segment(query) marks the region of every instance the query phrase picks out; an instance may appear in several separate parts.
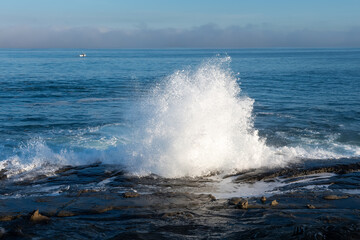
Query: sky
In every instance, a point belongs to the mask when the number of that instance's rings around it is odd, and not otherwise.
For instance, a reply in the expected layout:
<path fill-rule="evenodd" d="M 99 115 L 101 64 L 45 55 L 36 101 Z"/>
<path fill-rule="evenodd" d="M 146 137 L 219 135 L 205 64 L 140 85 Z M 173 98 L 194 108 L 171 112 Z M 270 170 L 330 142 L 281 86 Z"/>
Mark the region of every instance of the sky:
<path fill-rule="evenodd" d="M 221 0 L 86 0 L 63 0 L 59 1 L 43 0 L 0 0 L 0 48 L 236 48 L 271 47 L 360 47 L 360 0 Z"/>

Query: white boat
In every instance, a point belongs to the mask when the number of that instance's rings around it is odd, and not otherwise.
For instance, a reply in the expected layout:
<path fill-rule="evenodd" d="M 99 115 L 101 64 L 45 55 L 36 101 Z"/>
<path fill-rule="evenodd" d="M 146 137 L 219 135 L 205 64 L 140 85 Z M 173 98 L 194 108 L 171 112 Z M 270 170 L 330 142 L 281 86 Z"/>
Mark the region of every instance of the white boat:
<path fill-rule="evenodd" d="M 86 55 L 87 54 L 83 53 L 78 56 L 82 57 L 86 57 Z"/>

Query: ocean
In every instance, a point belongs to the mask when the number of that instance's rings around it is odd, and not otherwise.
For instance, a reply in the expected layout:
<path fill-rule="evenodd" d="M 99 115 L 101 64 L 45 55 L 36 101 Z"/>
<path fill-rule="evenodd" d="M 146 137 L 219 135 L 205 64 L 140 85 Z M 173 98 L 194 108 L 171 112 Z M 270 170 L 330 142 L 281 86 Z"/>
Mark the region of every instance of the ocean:
<path fill-rule="evenodd" d="M 329 229 L 334 229 L 348 239 L 356 239 L 359 227 L 360 185 L 360 49 L 279 49 L 178 49 L 80 50 L 58 49 L 0 49 L 0 213 L 0 236 L 24 238 L 50 237 L 83 239 L 214 238 L 250 238 L 271 239 L 274 235 L 300 237 L 333 236 Z M 259 202 L 261 196 L 277 199 L 282 212 L 301 218 L 289 225 L 288 220 Z M 308 213 L 294 211 L 309 202 L 322 209 L 313 214 L 320 222 L 312 227 L 303 215 Z M 37 209 L 51 220 L 45 224 L 36 224 L 28 220 L 28 214 Z M 246 210 L 228 202 L 235 198 L 245 199 L 254 207 Z M 334 215 L 342 221 L 325 222 L 325 217 Z M 303 201 L 290 200 L 290 194 L 303 197 Z M 328 206 L 327 195 L 339 197 Z M 271 226 L 288 226 L 281 231 L 265 226 Z M 338 228 L 344 229 L 340 222 L 353 227 L 342 232 Z M 126 193 L 132 193 L 137 196 L 126 197 Z M 87 57 L 78 57 L 84 51 Z"/>

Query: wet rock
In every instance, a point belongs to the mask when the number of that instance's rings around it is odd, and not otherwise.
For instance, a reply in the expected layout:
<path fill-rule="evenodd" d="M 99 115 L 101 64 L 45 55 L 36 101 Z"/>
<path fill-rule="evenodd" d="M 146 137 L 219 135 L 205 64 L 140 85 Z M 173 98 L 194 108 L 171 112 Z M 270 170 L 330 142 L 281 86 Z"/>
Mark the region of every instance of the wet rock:
<path fill-rule="evenodd" d="M 0 227 L 0 238 L 2 238 L 6 232 L 4 228 Z"/>
<path fill-rule="evenodd" d="M 40 210 L 36 210 L 31 216 L 30 219 L 30 221 L 35 222 L 46 222 L 50 220 L 50 218 L 46 216 L 40 214 L 39 211 Z"/>
<path fill-rule="evenodd" d="M 247 172 L 240 174 L 240 172 L 234 182 L 249 182 L 249 183 L 263 180 L 265 181 L 273 179 L 277 177 L 282 176 L 288 178 L 324 173 L 326 172 L 340 174 L 344 174 L 359 171 L 360 169 L 360 162 L 349 164 L 338 164 L 334 166 L 325 167 L 319 166 L 321 167 L 315 167 L 310 169 L 296 168 L 280 168 L 269 171 L 260 172 L 257 174 L 251 175 L 251 172 L 247 173 Z"/>
<path fill-rule="evenodd" d="M 7 170 L 3 169 L 0 171 L 0 180 L 4 180 L 7 179 L 7 175 L 5 174 Z"/>
<path fill-rule="evenodd" d="M 328 196 L 324 196 L 323 199 L 328 200 L 337 200 L 342 199 L 346 199 L 350 196 L 344 196 L 330 195 L 326 195 Z"/>
<path fill-rule="evenodd" d="M 115 209 L 115 207 L 113 206 L 107 206 L 109 207 L 99 208 L 95 210 L 97 213 L 102 213 L 110 211 Z"/>
<path fill-rule="evenodd" d="M 45 197 L 43 198 L 39 198 L 35 199 L 36 202 L 41 203 L 45 202 L 49 202 L 52 201 Z"/>
<path fill-rule="evenodd" d="M 260 200 L 261 200 L 262 203 L 265 203 L 267 199 L 266 198 L 265 196 L 262 196 Z"/>
<path fill-rule="evenodd" d="M 300 235 L 302 235 L 304 232 L 304 227 L 302 226 L 296 226 L 295 228 L 294 226 L 293 235 L 293 236 Z"/>
<path fill-rule="evenodd" d="M 230 199 L 229 198 L 228 203 L 230 205 L 236 205 L 244 199 L 240 198 L 234 197 Z"/>
<path fill-rule="evenodd" d="M 63 210 L 62 210 L 56 215 L 59 217 L 66 217 L 75 216 L 76 214 L 72 212 Z"/>
<path fill-rule="evenodd" d="M 182 211 L 180 212 L 174 212 L 166 213 L 162 215 L 162 218 L 178 218 L 189 219 L 194 218 L 193 214 L 186 212 L 182 212 Z"/>
<path fill-rule="evenodd" d="M 211 201 L 216 201 L 216 197 L 211 194 L 209 194 L 209 197 Z"/>
<path fill-rule="evenodd" d="M 125 192 L 123 195 L 124 198 L 133 198 L 141 196 L 138 194 L 140 193 L 134 192 Z"/>
<path fill-rule="evenodd" d="M 22 227 L 18 225 L 14 225 L 16 226 L 13 226 L 7 231 L 3 234 L 4 239 L 31 239 L 23 233 L 22 228 Z"/>
<path fill-rule="evenodd" d="M 74 168 L 71 166 L 65 166 L 55 171 L 56 174 L 58 174 L 66 172 L 71 170 Z"/>
<path fill-rule="evenodd" d="M 279 203 L 278 204 L 277 200 L 273 200 L 270 204 L 270 206 L 277 206 Z"/>
<path fill-rule="evenodd" d="M 99 191 L 95 189 L 83 189 L 78 191 L 76 196 L 78 197 L 82 195 L 83 194 L 95 193 Z"/>
<path fill-rule="evenodd" d="M 4 216 L 0 216 L 0 221 L 11 221 L 17 217 L 10 215 L 6 215 Z"/>
<path fill-rule="evenodd" d="M 316 207 L 314 205 L 308 204 L 306 205 L 308 209 L 315 209 Z"/>
<path fill-rule="evenodd" d="M 247 209 L 248 207 L 248 201 L 246 200 L 241 200 L 237 205 L 236 204 L 237 208 L 243 209 Z"/>

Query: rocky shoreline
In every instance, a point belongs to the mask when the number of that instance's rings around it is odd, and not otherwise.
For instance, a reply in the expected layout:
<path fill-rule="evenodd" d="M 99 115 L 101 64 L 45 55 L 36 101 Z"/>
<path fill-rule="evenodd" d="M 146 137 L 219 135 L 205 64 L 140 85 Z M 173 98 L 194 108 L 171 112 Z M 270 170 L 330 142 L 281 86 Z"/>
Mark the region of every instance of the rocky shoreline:
<path fill-rule="evenodd" d="M 353 185 L 354 189 L 360 189 L 360 182 L 359 163 L 352 164 L 310 169 L 299 171 L 280 170 L 276 172 L 260 174 L 247 178 L 242 175 L 237 176 L 236 181 L 272 180 L 276 177 L 282 177 L 290 181 L 306 175 L 328 172 L 337 174 L 331 181 L 331 189 L 317 190 L 292 187 L 292 190 L 267 197 L 253 197 L 247 198 L 235 197 L 227 199 L 216 199 L 212 194 L 200 194 L 168 190 L 149 193 L 139 193 L 135 191 L 117 192 L 110 190 L 83 190 L 68 192 L 54 196 L 36 196 L 17 198 L 0 199 L 0 239 L 30 239 L 37 238 L 74 239 L 240 239 L 360 239 L 360 195 L 355 193 L 342 193 L 343 184 Z M 61 174 L 67 174 L 74 169 L 66 169 Z M 121 176 L 123 180 L 130 181 L 127 177 Z"/>

